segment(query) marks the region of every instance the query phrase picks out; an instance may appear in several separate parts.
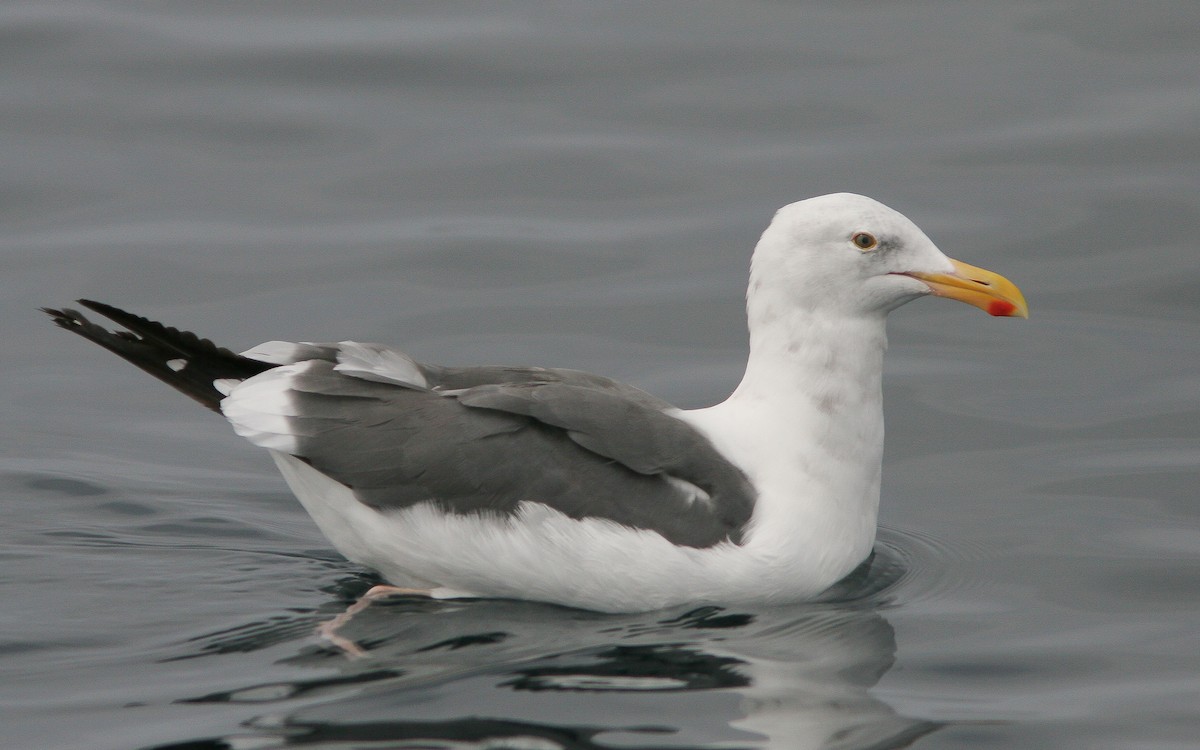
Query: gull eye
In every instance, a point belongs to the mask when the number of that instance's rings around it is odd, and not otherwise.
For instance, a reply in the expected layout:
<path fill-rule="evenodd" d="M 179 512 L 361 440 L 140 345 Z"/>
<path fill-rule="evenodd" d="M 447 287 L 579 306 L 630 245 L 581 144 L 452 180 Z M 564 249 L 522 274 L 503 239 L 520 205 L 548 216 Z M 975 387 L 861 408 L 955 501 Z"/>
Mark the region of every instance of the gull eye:
<path fill-rule="evenodd" d="M 861 250 L 865 251 L 874 249 L 879 244 L 875 236 L 866 232 L 856 232 L 851 238 L 852 243 Z"/>

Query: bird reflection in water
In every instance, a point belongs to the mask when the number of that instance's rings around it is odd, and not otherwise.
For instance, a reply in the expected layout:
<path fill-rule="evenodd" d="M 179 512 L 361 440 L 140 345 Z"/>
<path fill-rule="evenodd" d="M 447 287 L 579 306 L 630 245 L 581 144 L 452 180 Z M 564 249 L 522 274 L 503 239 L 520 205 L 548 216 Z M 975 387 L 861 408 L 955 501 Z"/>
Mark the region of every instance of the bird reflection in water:
<path fill-rule="evenodd" d="M 634 615 L 607 615 L 523 602 L 398 599 L 373 608 L 351 624 L 352 636 L 370 652 L 370 659 L 348 660 L 333 648 L 308 646 L 286 660 L 298 667 L 335 673 L 289 683 L 257 685 L 197 697 L 188 702 L 273 705 L 236 736 L 208 738 L 212 748 L 267 742 L 269 747 L 512 747 L 580 749 L 621 747 L 900 748 L 943 725 L 900 715 L 870 691 L 896 658 L 895 632 L 880 612 L 903 571 L 885 548 L 819 603 L 737 610 L 707 607 Z M 251 649 L 244 633 L 226 632 L 201 645 L 206 654 Z M 302 638 L 312 621 L 275 624 L 286 640 Z M 271 642 L 271 628 L 259 626 L 254 637 Z M 156 750 L 203 746 L 190 743 L 160 746 Z"/>

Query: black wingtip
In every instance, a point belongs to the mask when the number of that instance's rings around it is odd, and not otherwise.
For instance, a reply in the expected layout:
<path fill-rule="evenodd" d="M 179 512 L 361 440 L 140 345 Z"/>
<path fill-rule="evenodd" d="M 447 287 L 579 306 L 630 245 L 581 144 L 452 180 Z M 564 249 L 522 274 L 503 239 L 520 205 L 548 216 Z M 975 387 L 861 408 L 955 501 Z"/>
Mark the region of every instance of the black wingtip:
<path fill-rule="evenodd" d="M 59 309 L 46 307 L 39 307 L 40 311 L 50 316 L 56 324 L 63 325 L 73 324 L 75 317 L 79 315 L 77 312 L 66 308 Z"/>
<path fill-rule="evenodd" d="M 80 305 L 88 309 L 114 319 L 112 316 L 136 318 L 138 317 L 119 308 L 108 304 L 84 298 L 74 300 Z M 143 317 L 142 320 L 148 320 Z"/>
<path fill-rule="evenodd" d="M 90 324 L 95 325 L 77 310 L 67 307 L 58 308 L 44 307 L 40 307 L 39 310 L 52 318 L 55 323 L 63 327 L 78 326 Z M 82 300 L 76 300 L 77 303 L 83 304 L 88 301 Z"/>
<path fill-rule="evenodd" d="M 102 339 L 109 336 L 133 340 L 132 336 L 124 331 L 112 332 L 94 323 L 77 310 L 65 307 L 60 308 L 41 307 L 40 311 L 50 316 L 55 324 L 61 328 L 74 332 L 105 347 Z"/>
<path fill-rule="evenodd" d="M 212 384 L 219 379 L 245 379 L 270 368 L 269 364 L 245 358 L 186 331 L 182 331 L 94 300 L 80 299 L 77 304 L 108 318 L 125 329 L 113 331 L 91 321 L 83 314 L 73 308 L 41 308 L 59 327 L 77 334 L 112 352 L 214 411 L 220 411 L 219 404 L 224 395 Z M 178 361 L 184 362 L 182 367 L 175 366 Z"/>

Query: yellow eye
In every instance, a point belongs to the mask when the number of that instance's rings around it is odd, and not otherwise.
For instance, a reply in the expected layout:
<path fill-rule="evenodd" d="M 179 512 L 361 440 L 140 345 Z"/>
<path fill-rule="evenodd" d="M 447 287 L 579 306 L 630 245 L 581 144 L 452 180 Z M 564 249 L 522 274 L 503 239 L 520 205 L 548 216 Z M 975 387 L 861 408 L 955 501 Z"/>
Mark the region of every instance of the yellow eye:
<path fill-rule="evenodd" d="M 878 242 L 875 236 L 869 233 L 863 232 L 858 232 L 851 237 L 851 241 L 861 250 L 867 251 L 873 249 L 877 246 Z"/>

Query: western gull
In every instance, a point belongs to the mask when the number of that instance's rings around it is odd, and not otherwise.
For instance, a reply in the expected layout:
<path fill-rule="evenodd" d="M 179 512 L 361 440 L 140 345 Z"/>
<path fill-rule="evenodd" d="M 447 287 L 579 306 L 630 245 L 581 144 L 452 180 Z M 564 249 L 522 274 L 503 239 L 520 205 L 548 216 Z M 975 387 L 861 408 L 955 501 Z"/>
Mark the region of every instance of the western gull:
<path fill-rule="evenodd" d="M 337 551 L 403 589 L 439 597 L 520 598 L 601 611 L 646 611 L 684 603 L 782 603 L 813 598 L 855 569 L 871 552 L 875 539 L 884 431 L 881 390 L 886 314 L 910 300 L 930 294 L 966 302 L 997 316 L 1027 317 L 1027 306 L 1017 286 L 994 273 L 947 258 L 911 220 L 872 199 L 843 192 L 802 201 L 780 208 L 753 251 L 747 299 L 750 350 L 744 376 L 732 396 L 715 406 L 685 411 L 630 385 L 581 371 L 532 367 L 445 367 L 417 362 L 399 350 L 376 344 L 267 342 L 240 355 L 184 332 L 95 301 L 78 302 L 125 328 L 113 333 L 71 309 L 45 309 L 58 325 L 95 342 L 226 417 L 238 434 L 269 452 L 293 492 Z"/>

